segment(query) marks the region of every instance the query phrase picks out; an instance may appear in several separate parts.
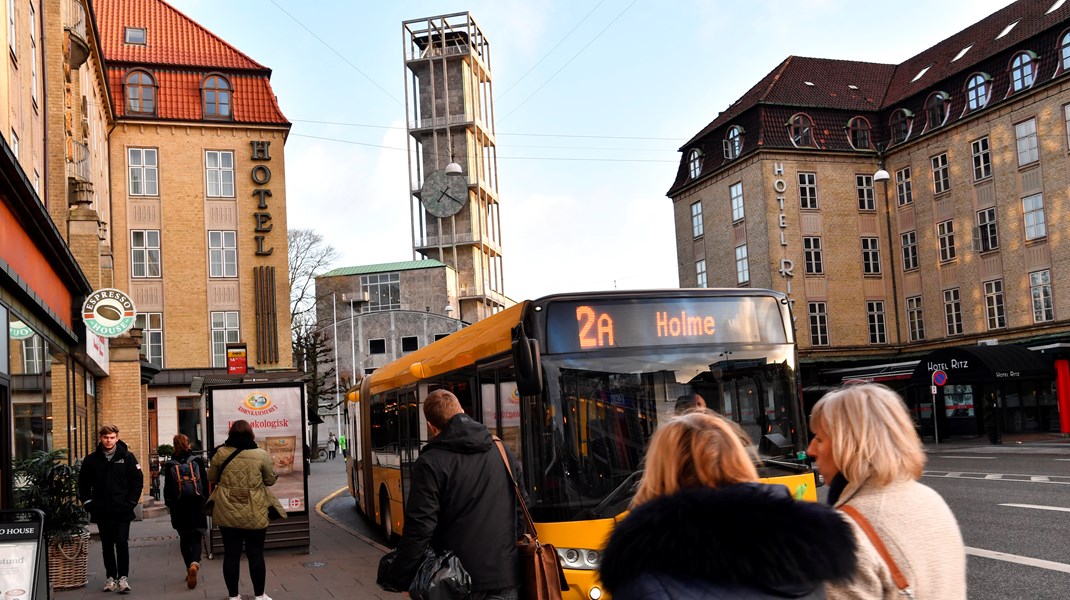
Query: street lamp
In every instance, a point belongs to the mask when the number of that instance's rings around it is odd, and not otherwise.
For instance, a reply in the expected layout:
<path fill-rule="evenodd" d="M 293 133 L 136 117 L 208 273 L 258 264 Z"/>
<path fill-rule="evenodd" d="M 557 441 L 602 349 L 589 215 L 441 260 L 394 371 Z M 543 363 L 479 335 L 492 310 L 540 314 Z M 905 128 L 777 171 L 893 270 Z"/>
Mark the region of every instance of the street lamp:
<path fill-rule="evenodd" d="M 888 242 L 888 256 L 891 269 L 890 275 L 892 287 L 894 319 L 897 350 L 901 350 L 900 318 L 899 313 L 897 283 L 897 276 L 894 265 L 895 261 L 894 240 L 892 236 L 892 211 L 891 204 L 888 194 L 888 183 L 891 178 L 890 174 L 884 167 L 884 160 L 883 145 L 878 145 L 879 168 L 873 175 L 873 181 L 882 183 L 883 198 L 885 203 L 885 211 Z"/>

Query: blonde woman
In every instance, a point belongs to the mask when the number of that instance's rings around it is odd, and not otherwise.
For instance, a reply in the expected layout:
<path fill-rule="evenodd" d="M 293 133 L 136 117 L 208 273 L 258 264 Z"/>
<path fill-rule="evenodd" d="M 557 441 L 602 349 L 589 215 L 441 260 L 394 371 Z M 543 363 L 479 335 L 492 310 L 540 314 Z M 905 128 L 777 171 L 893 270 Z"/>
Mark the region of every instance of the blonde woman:
<path fill-rule="evenodd" d="M 966 598 L 966 559 L 963 541 L 955 517 L 943 499 L 934 491 L 918 482 L 923 473 L 925 456 L 913 423 L 901 398 L 885 386 L 866 384 L 846 388 L 826 394 L 814 407 L 811 418 L 811 429 L 814 437 L 808 451 L 829 486 L 829 503 L 838 509 L 849 505 L 868 521 L 917 598 L 951 600 Z M 850 518 L 858 545 L 858 571 L 849 582 L 829 586 L 828 598 L 901 598 L 888 563 L 880 555 L 874 544 L 854 520 Z"/>
<path fill-rule="evenodd" d="M 642 476 L 629 514 L 614 530 L 605 549 L 600 574 L 603 584 L 616 600 L 646 600 L 694 598 L 823 598 L 824 582 L 850 576 L 855 570 L 855 548 L 850 526 L 833 511 L 822 505 L 795 501 L 784 486 L 759 484 L 753 448 L 738 425 L 706 409 L 694 409 L 661 425 L 650 440 Z"/>

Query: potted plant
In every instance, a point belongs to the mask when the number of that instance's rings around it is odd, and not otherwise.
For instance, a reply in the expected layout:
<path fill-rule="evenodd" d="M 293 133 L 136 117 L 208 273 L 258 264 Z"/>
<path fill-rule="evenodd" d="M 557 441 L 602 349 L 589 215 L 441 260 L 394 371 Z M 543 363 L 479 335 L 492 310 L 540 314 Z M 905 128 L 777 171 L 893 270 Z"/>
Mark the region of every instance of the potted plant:
<path fill-rule="evenodd" d="M 14 462 L 15 488 L 15 500 L 17 508 L 36 508 L 44 512 L 44 534 L 47 545 L 50 582 L 55 589 L 70 589 L 87 585 L 88 547 L 90 535 L 88 529 L 89 516 L 78 497 L 78 477 L 81 461 L 68 465 L 66 448 L 51 451 L 36 451 L 30 457 Z"/>

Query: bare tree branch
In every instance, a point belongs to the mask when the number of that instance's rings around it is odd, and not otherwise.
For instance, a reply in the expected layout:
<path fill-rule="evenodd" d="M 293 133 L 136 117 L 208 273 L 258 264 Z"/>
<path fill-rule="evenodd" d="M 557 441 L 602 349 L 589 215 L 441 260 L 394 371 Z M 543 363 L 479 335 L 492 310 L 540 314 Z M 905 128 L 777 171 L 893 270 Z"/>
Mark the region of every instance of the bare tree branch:
<path fill-rule="evenodd" d="M 316 305 L 315 284 L 315 277 L 327 271 L 331 264 L 339 258 L 339 254 L 335 248 L 326 242 L 321 234 L 311 229 L 292 229 L 288 231 L 289 255 L 289 278 L 291 293 L 290 303 L 291 317 L 295 335 L 299 329 L 314 325 L 314 313 Z"/>

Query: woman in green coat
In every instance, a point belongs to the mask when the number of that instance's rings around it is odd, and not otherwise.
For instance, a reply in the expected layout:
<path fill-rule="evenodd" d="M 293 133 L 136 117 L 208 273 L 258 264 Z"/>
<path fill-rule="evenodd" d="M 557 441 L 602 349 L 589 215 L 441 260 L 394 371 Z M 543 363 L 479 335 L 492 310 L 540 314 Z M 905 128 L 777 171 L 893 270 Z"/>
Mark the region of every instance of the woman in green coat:
<path fill-rule="evenodd" d="M 240 600 L 239 589 L 240 562 L 243 549 L 247 557 L 256 600 L 272 600 L 265 593 L 266 566 L 264 559 L 264 547 L 269 520 L 269 510 L 273 509 L 285 519 L 286 511 L 268 488 L 276 482 L 277 477 L 270 454 L 256 446 L 253 429 L 246 420 L 238 420 L 231 425 L 227 440 L 216 451 L 211 461 L 208 478 L 218 488 L 213 493 L 212 519 L 214 524 L 220 527 L 224 548 L 223 573 L 230 600 Z"/>

